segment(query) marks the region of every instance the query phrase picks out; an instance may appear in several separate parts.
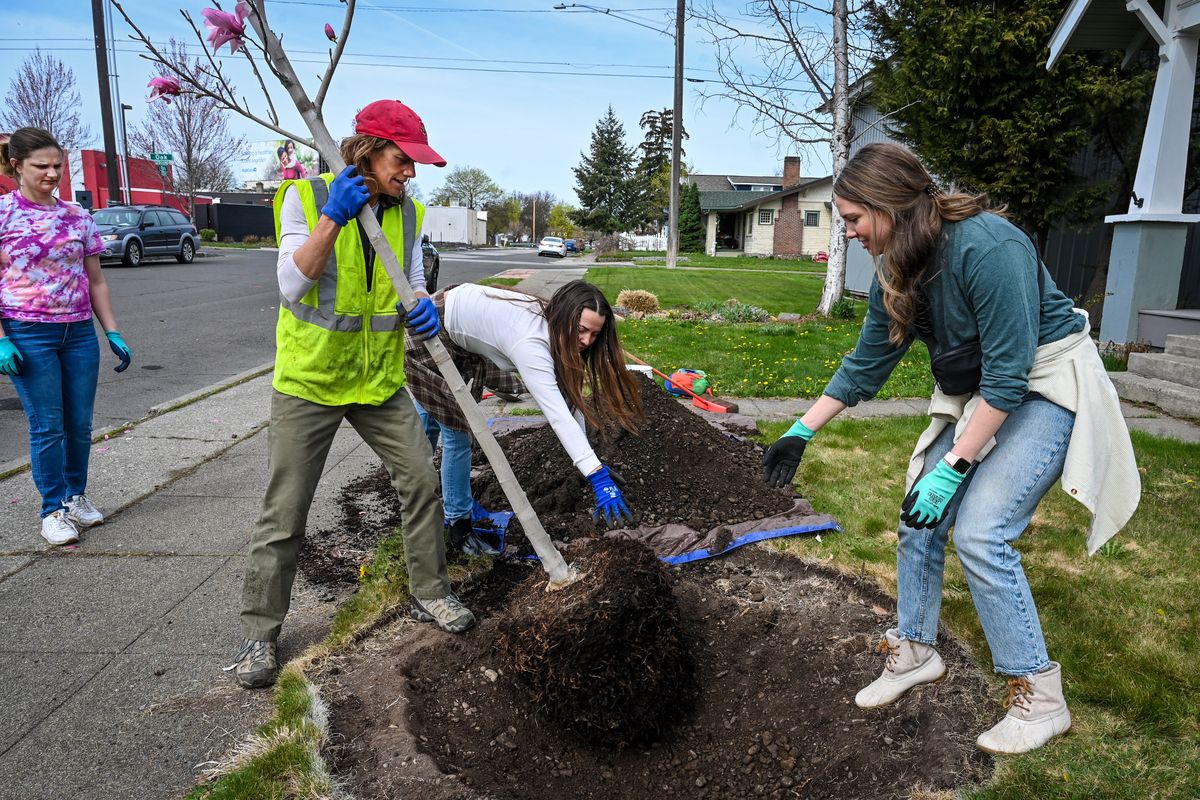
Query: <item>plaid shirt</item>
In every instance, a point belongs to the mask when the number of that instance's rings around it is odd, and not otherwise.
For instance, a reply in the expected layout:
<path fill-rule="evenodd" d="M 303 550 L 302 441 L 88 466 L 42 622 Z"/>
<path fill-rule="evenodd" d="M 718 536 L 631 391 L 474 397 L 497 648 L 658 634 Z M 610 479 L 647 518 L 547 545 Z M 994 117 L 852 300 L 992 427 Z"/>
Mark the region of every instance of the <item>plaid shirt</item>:
<path fill-rule="evenodd" d="M 405 336 L 405 371 L 408 387 L 417 401 L 442 425 L 458 431 L 469 431 L 470 427 L 447 382 L 436 365 L 432 355 L 420 340 L 411 336 Z M 518 373 L 501 369 L 491 361 L 454 343 L 444 329 L 439 334 L 439 339 L 448 351 L 454 364 L 462 376 L 474 401 L 479 402 L 485 388 L 509 394 L 519 394 L 526 391 Z M 451 286 L 436 293 L 433 300 L 440 318 L 445 317 L 445 293 L 455 287 Z"/>

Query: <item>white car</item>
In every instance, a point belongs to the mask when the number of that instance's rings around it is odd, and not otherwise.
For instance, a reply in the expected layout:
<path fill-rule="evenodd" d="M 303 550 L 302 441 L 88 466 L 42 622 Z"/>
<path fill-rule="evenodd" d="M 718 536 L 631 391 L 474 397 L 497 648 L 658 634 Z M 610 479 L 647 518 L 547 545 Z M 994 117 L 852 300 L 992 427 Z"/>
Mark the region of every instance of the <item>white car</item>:
<path fill-rule="evenodd" d="M 566 252 L 566 245 L 563 238 L 551 236 L 547 236 L 540 241 L 538 247 L 538 256 L 549 255 L 557 256 L 561 258 L 565 258 Z"/>

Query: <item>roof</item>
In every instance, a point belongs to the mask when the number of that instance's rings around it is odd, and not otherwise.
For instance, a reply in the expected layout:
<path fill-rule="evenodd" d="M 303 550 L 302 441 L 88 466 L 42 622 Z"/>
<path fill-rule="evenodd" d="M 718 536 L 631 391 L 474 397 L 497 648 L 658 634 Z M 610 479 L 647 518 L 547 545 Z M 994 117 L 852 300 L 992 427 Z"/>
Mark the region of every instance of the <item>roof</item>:
<path fill-rule="evenodd" d="M 783 180 L 782 176 L 752 176 L 709 174 L 692 174 L 688 176 L 689 181 L 697 186 L 701 192 L 733 191 L 734 184 L 754 184 L 761 185 L 782 186 Z"/>
<path fill-rule="evenodd" d="M 1049 42 L 1050 53 L 1046 68 L 1051 68 L 1064 50 L 1072 49 L 1093 50 L 1134 50 L 1154 45 L 1144 24 L 1139 24 L 1137 17 L 1133 15 L 1124 0 L 1073 0 L 1064 12 Z M 1149 7 L 1161 21 L 1163 13 L 1164 0 L 1150 0 Z"/>
<path fill-rule="evenodd" d="M 753 208 L 771 200 L 782 198 L 800 191 L 816 183 L 833 180 L 831 175 L 818 178 L 801 178 L 801 184 L 778 191 L 732 191 L 700 192 L 700 204 L 702 212 L 715 211 L 729 211 Z"/>

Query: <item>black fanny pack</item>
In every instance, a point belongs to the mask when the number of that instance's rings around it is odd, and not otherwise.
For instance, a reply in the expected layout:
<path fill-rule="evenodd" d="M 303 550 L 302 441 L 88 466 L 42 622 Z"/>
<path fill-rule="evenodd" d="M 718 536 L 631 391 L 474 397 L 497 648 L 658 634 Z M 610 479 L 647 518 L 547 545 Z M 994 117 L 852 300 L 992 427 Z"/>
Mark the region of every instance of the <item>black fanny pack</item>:
<path fill-rule="evenodd" d="M 918 312 L 919 320 L 915 320 L 920 335 L 922 327 L 930 336 L 922 336 L 931 352 L 931 369 L 938 387 L 945 395 L 961 395 L 974 393 L 979 389 L 982 377 L 982 353 L 980 340 L 975 339 L 946 350 L 940 349 L 932 335 L 932 325 L 928 315 L 927 301 Z M 1039 259 L 1036 266 L 1038 279 L 1039 312 L 1041 308 L 1041 299 L 1044 288 L 1043 268 Z"/>

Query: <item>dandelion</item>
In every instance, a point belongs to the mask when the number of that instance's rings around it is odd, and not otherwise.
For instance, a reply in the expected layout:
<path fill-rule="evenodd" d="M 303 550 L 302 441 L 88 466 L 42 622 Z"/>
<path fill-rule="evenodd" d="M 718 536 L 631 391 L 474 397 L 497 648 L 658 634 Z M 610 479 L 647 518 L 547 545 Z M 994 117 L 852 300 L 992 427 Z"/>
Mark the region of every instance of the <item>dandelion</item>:
<path fill-rule="evenodd" d="M 244 44 L 245 28 L 245 20 L 249 15 L 249 4 L 244 0 L 240 0 L 237 4 L 233 13 L 223 11 L 213 8 L 202 9 L 202 15 L 205 19 L 205 26 L 209 29 L 208 40 L 215 53 L 228 42 L 231 47 L 231 54 L 236 54 Z"/>
<path fill-rule="evenodd" d="M 151 79 L 147 84 L 151 91 L 150 95 L 146 102 L 152 102 L 159 99 L 163 100 L 168 104 L 172 102 L 172 98 L 181 94 L 182 88 L 180 83 L 176 78 L 168 76 L 158 76 Z"/>

